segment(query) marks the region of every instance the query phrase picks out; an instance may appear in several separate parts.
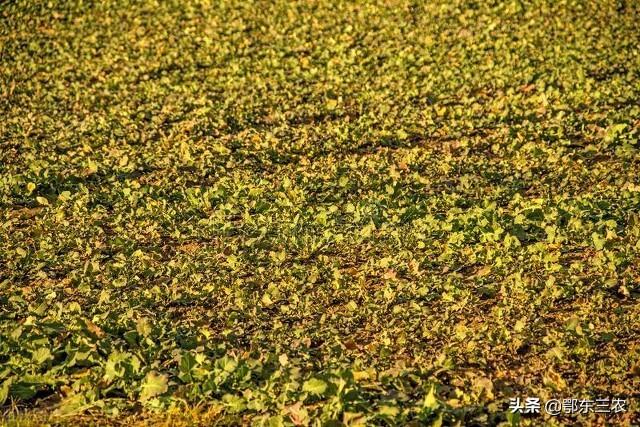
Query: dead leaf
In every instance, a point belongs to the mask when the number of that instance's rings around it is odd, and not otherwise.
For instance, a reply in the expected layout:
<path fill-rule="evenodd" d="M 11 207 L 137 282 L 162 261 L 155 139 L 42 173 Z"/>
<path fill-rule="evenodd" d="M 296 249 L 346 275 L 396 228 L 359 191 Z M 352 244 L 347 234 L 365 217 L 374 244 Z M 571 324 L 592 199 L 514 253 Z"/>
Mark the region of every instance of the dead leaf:
<path fill-rule="evenodd" d="M 86 327 L 88 331 L 99 338 L 103 337 L 105 334 L 103 330 L 94 323 L 88 319 L 84 319 L 84 322 Z"/>

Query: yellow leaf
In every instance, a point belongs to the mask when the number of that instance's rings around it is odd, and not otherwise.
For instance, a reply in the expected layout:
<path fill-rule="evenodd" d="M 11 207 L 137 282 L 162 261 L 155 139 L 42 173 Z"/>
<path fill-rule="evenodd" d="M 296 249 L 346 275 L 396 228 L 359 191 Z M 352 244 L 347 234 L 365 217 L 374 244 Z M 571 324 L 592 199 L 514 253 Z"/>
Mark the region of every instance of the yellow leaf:
<path fill-rule="evenodd" d="M 435 395 L 435 386 L 432 386 L 428 394 L 425 396 L 423 404 L 424 407 L 432 410 L 436 409 L 439 405 L 439 404 Z"/>
<path fill-rule="evenodd" d="M 379 414 L 384 416 L 393 417 L 397 416 L 399 414 L 399 410 L 397 407 L 385 405 L 379 408 Z"/>
<path fill-rule="evenodd" d="M 491 267 L 490 266 L 486 266 L 481 268 L 475 273 L 474 277 L 483 277 L 488 275 L 491 271 Z"/>
<path fill-rule="evenodd" d="M 493 385 L 492 381 L 488 378 L 484 377 L 480 377 L 476 379 L 475 378 L 473 386 L 474 390 L 480 395 L 484 393 L 486 399 L 491 400 L 494 398 L 493 389 Z"/>
<path fill-rule="evenodd" d="M 286 367 L 288 364 L 288 358 L 286 354 L 281 354 L 278 359 L 281 365 Z"/>
<path fill-rule="evenodd" d="M 88 175 L 95 174 L 98 170 L 97 164 L 94 161 L 90 160 L 89 159 L 88 164 L 84 174 Z"/>
<path fill-rule="evenodd" d="M 269 294 L 265 293 L 264 295 L 263 293 L 262 301 L 261 299 L 263 305 L 267 307 L 268 307 L 274 304 L 269 295 Z"/>
<path fill-rule="evenodd" d="M 146 376 L 143 382 L 141 387 L 140 400 L 143 401 L 149 400 L 151 398 L 160 395 L 164 393 L 168 390 L 168 378 L 164 375 L 153 372 L 149 372 Z"/>

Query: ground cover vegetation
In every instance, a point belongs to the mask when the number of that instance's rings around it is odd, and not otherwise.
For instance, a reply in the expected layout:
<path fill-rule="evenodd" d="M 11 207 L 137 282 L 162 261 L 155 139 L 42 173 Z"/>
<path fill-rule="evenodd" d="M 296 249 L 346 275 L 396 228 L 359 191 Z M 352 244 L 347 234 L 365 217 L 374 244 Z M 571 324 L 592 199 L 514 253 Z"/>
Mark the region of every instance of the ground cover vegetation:
<path fill-rule="evenodd" d="M 631 410 L 607 422 L 636 422 L 640 371 L 640 154 L 640 4 L 632 1 L 300 1 L 18 1 L 0 3 L 0 412 L 8 423 L 155 423 L 170 417 L 173 423 L 221 425 L 498 424 L 605 424 L 607 417 L 597 414 L 551 418 L 510 415 L 504 405 L 509 397 L 628 397 Z"/>

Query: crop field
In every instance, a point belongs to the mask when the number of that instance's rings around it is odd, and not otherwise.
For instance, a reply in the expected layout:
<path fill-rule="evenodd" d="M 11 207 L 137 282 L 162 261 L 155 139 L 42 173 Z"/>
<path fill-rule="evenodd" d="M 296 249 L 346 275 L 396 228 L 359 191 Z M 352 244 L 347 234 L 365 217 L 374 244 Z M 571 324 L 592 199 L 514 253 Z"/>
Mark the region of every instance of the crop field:
<path fill-rule="evenodd" d="M 640 60 L 640 3 L 634 0 L 378 1 L 12 0 L 0 2 L 0 425 L 262 425 L 266 426 L 369 425 L 630 425 L 640 422 Z M 544 401 L 568 399 L 625 399 L 624 411 L 549 414 Z M 510 399 L 540 398 L 541 413 L 527 414 L 510 410 Z"/>

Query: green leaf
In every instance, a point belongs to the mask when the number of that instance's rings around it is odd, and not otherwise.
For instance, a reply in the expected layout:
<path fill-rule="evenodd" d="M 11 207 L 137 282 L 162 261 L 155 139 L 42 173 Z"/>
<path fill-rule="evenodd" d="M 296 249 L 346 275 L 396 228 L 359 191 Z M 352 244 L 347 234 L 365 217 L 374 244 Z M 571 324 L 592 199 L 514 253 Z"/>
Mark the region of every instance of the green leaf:
<path fill-rule="evenodd" d="M 191 373 L 192 369 L 198 364 L 194 356 L 190 353 L 187 352 L 182 354 L 179 367 L 180 371 L 179 378 L 185 382 L 189 382 L 193 380 Z"/>
<path fill-rule="evenodd" d="M 82 394 L 76 394 L 68 397 L 63 400 L 53 414 L 62 416 L 63 415 L 69 416 L 70 415 L 79 413 L 91 407 L 92 405 L 91 403 L 87 404 L 87 398 Z"/>
<path fill-rule="evenodd" d="M 230 394 L 225 394 L 222 399 L 222 400 L 226 405 L 230 412 L 235 413 L 240 412 L 246 408 L 245 400 L 240 397 Z"/>
<path fill-rule="evenodd" d="M 167 392 L 168 388 L 168 381 L 166 376 L 152 371 L 147 374 L 143 382 L 141 387 L 140 398 L 141 401 L 146 401 L 152 398 Z"/>
<path fill-rule="evenodd" d="M 285 425 L 283 417 L 281 415 L 271 416 L 267 424 L 270 427 L 284 427 Z"/>
<path fill-rule="evenodd" d="M 594 247 L 598 250 L 602 250 L 604 247 L 607 239 L 594 232 L 593 234 L 592 232 L 592 238 L 594 245 Z"/>
<path fill-rule="evenodd" d="M 216 368 L 220 369 L 228 373 L 229 373 L 233 372 L 236 368 L 238 364 L 236 360 L 228 356 L 225 356 L 215 361 L 215 364 Z"/>
<path fill-rule="evenodd" d="M 12 381 L 12 377 L 4 381 L 0 387 L 0 406 L 2 406 L 8 398 L 11 386 Z"/>
<path fill-rule="evenodd" d="M 39 365 L 44 363 L 49 360 L 52 359 L 52 355 L 49 348 L 45 347 L 41 347 L 36 350 L 32 353 L 32 359 L 35 363 Z"/>
<path fill-rule="evenodd" d="M 107 361 L 104 366 L 104 374 L 103 378 L 108 382 L 112 381 L 123 376 L 125 371 L 123 364 L 128 359 L 129 355 L 126 353 L 115 351 L 110 353 Z"/>
<path fill-rule="evenodd" d="M 326 391 L 327 387 L 327 383 L 321 379 L 313 378 L 306 381 L 303 385 L 302 390 L 309 393 L 318 395 L 322 395 Z"/>
<path fill-rule="evenodd" d="M 626 129 L 627 125 L 623 123 L 619 123 L 609 126 L 607 129 L 605 137 L 605 142 L 611 142 L 615 140 L 617 136 L 621 133 Z"/>
<path fill-rule="evenodd" d="M 11 385 L 10 390 L 10 395 L 19 399 L 26 400 L 30 399 L 37 393 L 37 389 L 35 385 L 31 383 L 22 382 L 18 382 Z"/>

